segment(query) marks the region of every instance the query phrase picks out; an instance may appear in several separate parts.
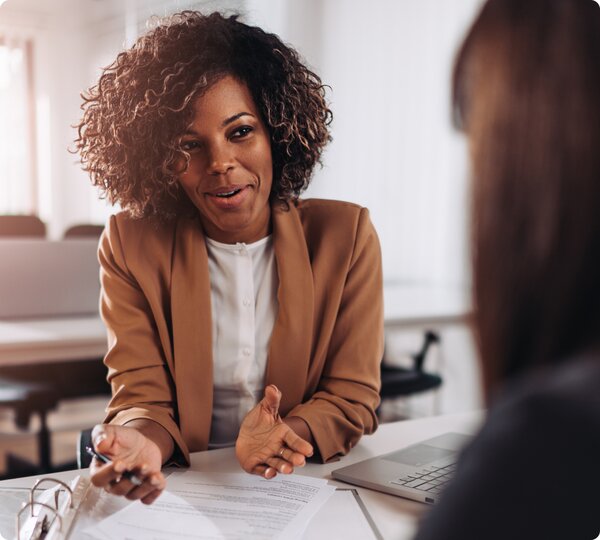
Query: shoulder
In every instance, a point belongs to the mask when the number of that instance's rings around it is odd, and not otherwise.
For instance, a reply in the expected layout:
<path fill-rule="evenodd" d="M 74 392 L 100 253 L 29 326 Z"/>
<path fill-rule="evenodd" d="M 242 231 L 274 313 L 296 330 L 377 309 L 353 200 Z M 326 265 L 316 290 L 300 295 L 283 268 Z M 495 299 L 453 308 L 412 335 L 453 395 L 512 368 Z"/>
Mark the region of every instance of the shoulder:
<path fill-rule="evenodd" d="M 170 222 L 162 222 L 155 219 L 143 218 L 133 218 L 126 212 L 120 212 L 109 217 L 99 247 L 99 252 L 106 254 L 110 253 L 117 258 L 124 258 L 136 260 L 144 260 L 148 256 L 163 253 L 167 255 L 171 249 L 175 232 L 177 228 L 177 220 Z"/>
<path fill-rule="evenodd" d="M 367 209 L 357 204 L 349 202 L 335 200 L 319 199 L 300 199 L 293 203 L 299 214 L 302 220 L 329 222 L 342 220 L 349 223 L 357 220 L 363 212 L 368 213 Z"/>
<path fill-rule="evenodd" d="M 555 366 L 544 367 L 531 372 L 508 386 L 491 410 L 490 419 L 500 417 L 507 416 L 509 411 L 518 410 L 530 416 L 539 416 L 549 417 L 548 412 L 553 410 L 559 413 L 559 420 L 567 414 L 572 415 L 580 415 L 600 423 L 600 393 L 598 389 L 600 385 L 600 352 L 594 351 L 570 358 Z"/>
<path fill-rule="evenodd" d="M 507 388 L 491 409 L 485 424 L 470 446 L 462 454 L 457 470 L 456 477 L 426 521 L 418 540 L 433 538 L 442 530 L 446 530 L 448 538 L 474 537 L 501 538 L 511 537 L 510 530 L 517 523 L 523 523 L 520 537 L 569 538 L 587 537 L 593 527 L 597 510 L 593 502 L 595 487 L 600 479 L 600 466 L 596 463 L 600 451 L 600 400 L 597 389 L 600 384 L 600 356 L 591 359 L 577 360 L 543 373 L 533 373 Z M 489 523 L 497 523 L 498 527 L 490 534 Z M 574 470 L 582 470 L 583 474 L 574 474 Z M 505 522 L 503 516 L 512 516 Z"/>
<path fill-rule="evenodd" d="M 371 236 L 376 238 L 375 230 L 371 221 L 368 209 L 357 204 L 343 201 L 320 199 L 301 199 L 292 203 L 297 213 L 308 238 L 315 237 L 327 239 L 334 241 L 340 241 L 344 244 L 350 241 L 355 244 L 362 237 Z"/>

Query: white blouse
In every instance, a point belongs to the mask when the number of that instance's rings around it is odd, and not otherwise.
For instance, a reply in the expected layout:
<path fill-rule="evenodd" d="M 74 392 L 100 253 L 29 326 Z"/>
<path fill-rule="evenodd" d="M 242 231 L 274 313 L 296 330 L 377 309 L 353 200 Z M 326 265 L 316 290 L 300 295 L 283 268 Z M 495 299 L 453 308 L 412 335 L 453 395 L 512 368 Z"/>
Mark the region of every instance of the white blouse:
<path fill-rule="evenodd" d="M 252 244 L 224 244 L 206 237 L 211 288 L 213 375 L 213 406 L 209 449 L 235 445 L 241 422 L 249 411 L 262 399 L 269 344 L 278 308 L 277 297 L 278 279 L 273 248 L 272 237 L 268 236 Z"/>

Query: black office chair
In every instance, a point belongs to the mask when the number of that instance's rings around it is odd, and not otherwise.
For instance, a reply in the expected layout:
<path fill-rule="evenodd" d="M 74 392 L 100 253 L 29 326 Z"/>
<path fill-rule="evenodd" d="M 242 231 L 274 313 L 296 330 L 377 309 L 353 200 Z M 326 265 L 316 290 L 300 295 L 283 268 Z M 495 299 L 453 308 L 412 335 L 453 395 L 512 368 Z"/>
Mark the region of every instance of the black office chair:
<path fill-rule="evenodd" d="M 46 226 L 42 220 L 36 216 L 32 215 L 0 215 L 0 237 L 33 237 L 42 238 L 46 236 Z"/>
<path fill-rule="evenodd" d="M 44 473 L 51 471 L 51 452 L 50 435 L 47 424 L 47 414 L 58 406 L 59 398 L 59 393 L 52 385 L 23 382 L 0 377 L 0 407 L 6 407 L 12 409 L 15 413 L 15 423 L 18 428 L 24 430 L 28 428 L 31 416 L 37 413 L 40 419 L 40 427 L 37 433 L 38 457 L 38 464 L 33 464 L 11 454 L 7 455 L 7 461 L 9 476 L 21 476 Z"/>
<path fill-rule="evenodd" d="M 92 438 L 92 428 L 88 428 L 80 431 L 77 444 L 77 465 L 78 469 L 88 468 L 90 466 L 92 458 L 86 451 L 86 447 L 93 447 Z"/>
<path fill-rule="evenodd" d="M 46 422 L 47 413 L 57 407 L 59 401 L 95 396 L 109 396 L 111 389 L 106 380 L 106 369 L 100 358 L 76 361 L 72 360 L 41 364 L 33 369 L 29 366 L 5 366 L 0 369 L 0 407 L 12 408 L 15 412 L 17 426 L 21 429 L 27 429 L 30 414 L 35 413 L 39 414 L 42 426 L 37 435 L 40 456 L 38 463 L 27 463 L 17 459 L 8 460 L 6 477 L 24 476 L 72 469 L 76 466 L 74 460 L 64 463 L 52 464 L 50 434 Z"/>
<path fill-rule="evenodd" d="M 381 388 L 380 395 L 382 401 L 390 398 L 403 397 L 439 388 L 443 382 L 441 376 L 438 374 L 426 372 L 423 367 L 426 358 L 431 346 L 440 343 L 440 336 L 435 332 L 429 330 L 425 332 L 422 346 L 420 350 L 412 356 L 413 362 L 411 367 L 392 366 L 385 363 L 385 356 L 381 366 Z"/>

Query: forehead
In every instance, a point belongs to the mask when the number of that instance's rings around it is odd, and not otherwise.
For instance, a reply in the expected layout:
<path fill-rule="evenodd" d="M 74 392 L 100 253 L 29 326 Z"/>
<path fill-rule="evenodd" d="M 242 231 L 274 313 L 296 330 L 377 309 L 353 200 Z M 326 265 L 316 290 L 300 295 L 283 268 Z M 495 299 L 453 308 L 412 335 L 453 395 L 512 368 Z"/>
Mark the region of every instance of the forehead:
<path fill-rule="evenodd" d="M 195 119 L 201 118 L 205 121 L 212 118 L 227 118 L 241 112 L 246 112 L 258 116 L 258 110 L 250 91 L 246 84 L 229 75 L 226 75 L 215 82 L 203 93 L 197 97 L 194 103 Z"/>

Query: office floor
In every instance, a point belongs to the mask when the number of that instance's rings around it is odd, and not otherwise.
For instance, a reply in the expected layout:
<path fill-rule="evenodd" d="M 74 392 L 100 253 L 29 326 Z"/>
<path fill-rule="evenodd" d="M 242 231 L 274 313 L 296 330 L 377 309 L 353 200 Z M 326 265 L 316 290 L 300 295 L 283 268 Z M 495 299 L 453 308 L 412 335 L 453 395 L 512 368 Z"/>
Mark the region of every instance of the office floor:
<path fill-rule="evenodd" d="M 431 351 L 426 363 L 426 369 L 441 372 L 445 383 L 439 391 L 405 399 L 391 400 L 384 403 L 381 410 L 382 421 L 392 421 L 405 418 L 418 418 L 431 415 L 474 410 L 483 407 L 479 387 L 479 375 L 471 335 L 465 327 L 457 325 L 445 328 L 441 331 L 442 347 Z M 80 430 L 91 427 L 102 420 L 107 398 L 94 398 L 64 402 L 49 418 L 49 425 L 52 432 L 52 449 L 53 463 L 57 465 L 75 460 L 77 439 Z M 0 476 L 7 474 L 6 457 L 9 452 L 22 458 L 35 461 L 37 453 L 35 435 L 38 424 L 37 419 L 32 420 L 29 432 L 22 432 L 15 429 L 10 411 L 0 410 Z M 387 334 L 386 343 L 386 358 L 392 363 L 404 363 L 408 354 L 418 349 L 422 338 L 422 328 Z"/>

